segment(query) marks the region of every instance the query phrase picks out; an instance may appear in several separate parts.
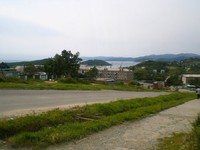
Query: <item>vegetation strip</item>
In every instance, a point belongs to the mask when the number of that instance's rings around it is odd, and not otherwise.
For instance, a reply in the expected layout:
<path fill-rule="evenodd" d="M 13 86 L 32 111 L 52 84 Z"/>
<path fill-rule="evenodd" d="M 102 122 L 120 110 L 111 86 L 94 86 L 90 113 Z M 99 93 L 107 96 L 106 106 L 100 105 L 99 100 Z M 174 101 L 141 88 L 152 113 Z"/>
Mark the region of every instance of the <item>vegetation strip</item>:
<path fill-rule="evenodd" d="M 128 100 L 122 100 L 108 103 L 104 104 L 99 104 L 87 105 L 83 107 L 77 107 L 67 110 L 62 111 L 58 109 L 54 110 L 38 115 L 29 115 L 24 117 L 16 118 L 13 120 L 2 120 L 0 123 L 0 131 L 1 135 L 0 138 L 7 141 L 7 143 L 14 147 L 45 147 L 54 144 L 65 142 L 82 138 L 88 135 L 121 123 L 142 118 L 150 114 L 155 113 L 160 111 L 177 105 L 196 98 L 194 93 L 174 93 L 168 95 L 151 98 L 140 98 Z"/>
<path fill-rule="evenodd" d="M 113 90 L 130 91 L 149 91 L 151 90 L 141 88 L 141 87 L 130 85 L 119 85 L 121 84 L 112 85 L 100 84 L 96 83 L 92 84 L 76 83 L 77 84 L 71 83 L 51 83 L 39 82 L 29 81 L 25 81 L 25 83 L 18 83 L 4 82 L 0 82 L 0 89 L 31 89 L 35 90 L 39 89 L 42 90 L 47 89 L 64 90 Z"/>
<path fill-rule="evenodd" d="M 199 150 L 200 148 L 200 113 L 199 115 L 194 124 L 193 123 L 194 128 L 194 132 L 196 137 L 197 149 Z"/>
<path fill-rule="evenodd" d="M 191 133 L 177 133 L 170 137 L 167 137 L 160 139 L 160 143 L 159 143 L 157 148 L 156 150 L 200 150 L 198 149 L 197 149 L 196 144 L 196 138 L 193 132 Z"/>

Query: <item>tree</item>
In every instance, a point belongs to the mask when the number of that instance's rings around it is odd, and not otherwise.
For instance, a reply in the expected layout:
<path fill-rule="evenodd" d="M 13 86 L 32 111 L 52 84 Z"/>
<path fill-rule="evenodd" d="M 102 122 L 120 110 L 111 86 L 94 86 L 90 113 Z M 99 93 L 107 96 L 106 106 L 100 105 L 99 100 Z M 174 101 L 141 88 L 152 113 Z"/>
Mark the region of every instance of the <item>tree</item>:
<path fill-rule="evenodd" d="M 95 67 L 92 68 L 91 67 L 89 71 L 85 73 L 85 76 L 91 79 L 96 78 L 96 77 L 98 74 L 98 69 Z"/>
<path fill-rule="evenodd" d="M 57 78 L 59 78 L 63 75 L 67 77 L 76 77 L 78 75 L 78 71 L 80 66 L 80 63 L 82 59 L 79 58 L 79 52 L 75 53 L 77 54 L 72 54 L 72 52 L 70 51 L 63 50 L 61 53 L 61 55 L 57 54 L 52 58 L 48 58 L 50 59 L 46 62 L 44 69 L 45 67 L 45 71 L 49 74 L 47 75 L 52 75 Z"/>
<path fill-rule="evenodd" d="M 182 85 L 182 81 L 180 76 L 178 75 L 171 75 L 173 76 L 169 76 L 169 77 L 166 81 L 166 83 L 165 81 L 166 86 L 177 85 Z"/>
<path fill-rule="evenodd" d="M 34 75 L 34 74 L 36 71 L 36 67 L 32 64 L 27 64 L 29 65 L 25 66 L 24 71 L 26 73 L 30 76 Z"/>
<path fill-rule="evenodd" d="M 72 54 L 71 51 L 69 51 L 63 50 L 61 56 L 63 59 L 63 65 L 62 63 L 63 67 L 64 75 L 68 77 L 74 77 L 78 75 L 78 71 L 80 66 L 80 62 L 83 60 L 79 58 L 79 52 L 75 53 L 77 54 Z"/>
<path fill-rule="evenodd" d="M 134 78 L 137 80 L 145 80 L 149 79 L 149 74 L 146 70 L 142 69 L 137 69 L 139 70 L 135 70 L 134 73 Z"/>
<path fill-rule="evenodd" d="M 193 85 L 200 86 L 200 79 L 198 78 L 190 78 L 188 82 L 189 84 Z"/>
<path fill-rule="evenodd" d="M 47 73 L 48 77 L 52 78 L 50 77 L 55 76 L 54 62 L 53 58 L 49 58 L 45 64 L 44 67 L 44 71 Z"/>

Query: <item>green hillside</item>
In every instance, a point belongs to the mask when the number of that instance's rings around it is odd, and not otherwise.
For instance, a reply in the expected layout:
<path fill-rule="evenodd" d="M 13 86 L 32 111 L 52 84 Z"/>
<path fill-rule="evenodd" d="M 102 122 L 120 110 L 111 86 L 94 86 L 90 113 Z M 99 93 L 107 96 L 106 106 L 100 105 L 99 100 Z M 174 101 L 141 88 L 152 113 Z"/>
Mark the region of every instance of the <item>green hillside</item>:
<path fill-rule="evenodd" d="M 39 60 L 29 61 L 25 61 L 17 62 L 7 63 L 8 65 L 13 67 L 14 65 L 14 67 L 17 66 L 21 66 L 29 64 L 38 65 L 44 65 L 47 61 L 49 59 L 43 59 Z"/>
<path fill-rule="evenodd" d="M 184 74 L 200 74 L 200 59 L 198 58 L 188 58 L 190 59 L 185 59 L 183 60 L 170 62 L 156 61 L 146 61 L 138 64 L 129 68 L 134 71 L 134 76 L 136 80 L 143 80 L 162 81 L 167 81 L 167 85 L 180 85 L 182 84 L 181 75 Z M 190 79 L 189 83 L 192 84 L 200 86 L 200 79 Z"/>
<path fill-rule="evenodd" d="M 98 60 L 94 59 L 96 60 L 88 60 L 81 63 L 82 64 L 83 64 L 91 66 L 110 66 L 112 65 L 107 62 L 102 60 Z"/>

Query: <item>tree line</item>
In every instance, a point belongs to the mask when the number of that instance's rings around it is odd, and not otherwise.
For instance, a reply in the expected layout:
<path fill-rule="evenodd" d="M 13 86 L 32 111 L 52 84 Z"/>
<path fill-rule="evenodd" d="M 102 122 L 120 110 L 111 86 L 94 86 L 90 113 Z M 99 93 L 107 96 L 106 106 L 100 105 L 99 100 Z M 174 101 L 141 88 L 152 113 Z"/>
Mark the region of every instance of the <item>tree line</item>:
<path fill-rule="evenodd" d="M 196 58 L 190 58 L 185 60 L 169 62 L 159 61 L 148 61 L 142 62 L 134 66 L 128 68 L 134 71 L 134 79 L 137 80 L 144 80 L 161 81 L 165 81 L 166 85 L 170 86 L 171 85 L 180 85 L 182 84 L 181 75 L 184 74 L 198 74 L 200 73 L 200 69 L 199 67 L 200 63 L 200 59 Z M 74 54 L 70 51 L 64 50 L 60 53 L 62 54 L 57 54 L 53 57 L 48 59 L 47 60 L 43 67 L 35 68 L 34 65 L 28 65 L 25 67 L 25 71 L 28 75 L 32 75 L 35 72 L 39 70 L 46 72 L 49 78 L 56 79 L 63 77 L 70 78 L 84 78 L 91 79 L 95 78 L 98 74 L 98 70 L 94 67 L 89 70 L 88 72 L 83 72 L 85 73 L 81 74 L 78 73 L 82 59 L 80 58 L 79 57 L 79 51 Z M 196 85 L 196 84 L 200 85 L 200 79 L 194 78 L 196 79 L 190 79 L 190 83 Z"/>
<path fill-rule="evenodd" d="M 82 78 L 93 79 L 97 76 L 98 72 L 97 68 L 95 67 L 92 68 L 88 71 L 83 74 L 80 74 L 78 73 L 82 59 L 79 57 L 80 53 L 78 52 L 77 51 L 74 55 L 71 51 L 64 50 L 60 53 L 62 54 L 55 54 L 55 56 L 51 58 L 45 59 L 44 66 L 38 65 L 38 66 L 31 63 L 30 63 L 25 66 L 24 67 L 24 71 L 30 78 L 37 72 L 46 72 L 50 80 L 51 79 L 57 79 L 62 77 L 69 78 Z"/>
<path fill-rule="evenodd" d="M 134 79 L 137 80 L 146 80 L 161 81 L 165 81 L 167 86 L 174 85 L 180 85 L 182 84 L 181 75 L 184 74 L 200 74 L 200 67 L 199 69 L 200 63 L 200 59 L 198 58 L 188 58 L 190 59 L 185 59 L 183 60 L 170 62 L 162 61 L 148 61 L 142 62 L 134 66 L 130 67 L 134 72 Z M 200 79 L 196 78 L 191 78 L 189 82 L 190 84 L 199 85 L 200 85 Z"/>

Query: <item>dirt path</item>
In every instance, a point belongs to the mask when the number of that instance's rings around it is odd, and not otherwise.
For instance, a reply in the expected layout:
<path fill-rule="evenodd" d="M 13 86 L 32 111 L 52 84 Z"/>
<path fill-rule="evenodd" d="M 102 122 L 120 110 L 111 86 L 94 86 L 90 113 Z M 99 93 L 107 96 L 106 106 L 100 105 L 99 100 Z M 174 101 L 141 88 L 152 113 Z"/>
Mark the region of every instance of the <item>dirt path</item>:
<path fill-rule="evenodd" d="M 74 143 L 72 142 L 67 144 L 63 144 L 58 146 L 49 147 L 48 150 L 106 150 L 141 150 L 154 149 L 157 143 L 157 139 L 164 137 L 169 136 L 173 133 L 182 132 L 190 132 L 192 127 L 191 124 L 195 119 L 198 113 L 200 113 L 200 100 L 194 100 L 183 104 L 169 109 L 135 122 L 130 122 L 122 124 L 100 132 L 96 134 L 87 137 Z"/>

